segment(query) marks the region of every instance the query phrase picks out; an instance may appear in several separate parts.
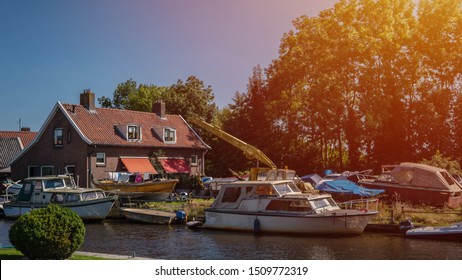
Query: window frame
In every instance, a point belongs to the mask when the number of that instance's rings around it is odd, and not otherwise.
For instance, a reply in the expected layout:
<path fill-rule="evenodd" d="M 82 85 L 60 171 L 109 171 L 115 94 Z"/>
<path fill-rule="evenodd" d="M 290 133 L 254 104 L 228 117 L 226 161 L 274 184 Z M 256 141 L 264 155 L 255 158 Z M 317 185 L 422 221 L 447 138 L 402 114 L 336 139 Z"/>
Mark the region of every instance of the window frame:
<path fill-rule="evenodd" d="M 54 128 L 53 133 L 53 144 L 55 148 L 58 148 L 63 147 L 64 141 L 64 139 L 63 128 Z M 57 133 L 60 132 L 60 135 Z"/>
<path fill-rule="evenodd" d="M 48 176 L 55 175 L 55 170 L 54 166 L 50 165 L 42 165 L 44 166 L 40 166 L 40 170 L 41 176 Z M 51 173 L 49 174 L 44 174 L 44 170 L 47 170 L 45 169 L 50 169 L 51 171 Z"/>
<path fill-rule="evenodd" d="M 163 139 L 164 143 L 171 144 L 175 144 L 177 139 L 176 130 L 175 128 L 168 127 L 164 127 L 163 132 Z M 172 135 L 173 133 L 173 137 Z"/>
<path fill-rule="evenodd" d="M 41 175 L 41 170 L 40 166 L 36 165 L 28 165 L 28 177 L 37 177 Z M 36 172 L 31 172 L 31 171 L 35 171 Z"/>
<path fill-rule="evenodd" d="M 95 160 L 96 166 L 106 166 L 106 154 L 107 153 L 97 152 L 95 158 Z M 98 160 L 99 156 L 102 156 L 102 160 L 104 161 L 100 162 Z"/>
<path fill-rule="evenodd" d="M 198 156 L 196 155 L 191 155 L 191 161 L 190 159 L 191 166 L 198 166 Z"/>
<path fill-rule="evenodd" d="M 141 127 L 137 125 L 128 125 L 127 128 L 127 141 L 133 142 L 140 141 L 141 139 Z M 130 131 L 133 129 L 134 129 L 134 131 Z"/>

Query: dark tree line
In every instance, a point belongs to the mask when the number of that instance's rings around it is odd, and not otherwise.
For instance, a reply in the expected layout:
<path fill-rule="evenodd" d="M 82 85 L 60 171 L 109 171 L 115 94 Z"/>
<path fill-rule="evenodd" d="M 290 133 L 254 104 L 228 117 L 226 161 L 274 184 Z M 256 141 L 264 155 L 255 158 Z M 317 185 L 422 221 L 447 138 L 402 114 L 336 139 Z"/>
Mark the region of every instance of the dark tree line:
<path fill-rule="evenodd" d="M 462 104 L 461 100 L 462 66 L 462 0 L 423 0 L 416 6 L 413 0 L 344 0 L 338 2 L 333 8 L 322 12 L 316 17 L 300 17 L 294 21 L 294 29 L 285 34 L 281 41 L 279 55 L 264 71 L 256 67 L 246 92 L 236 94 L 233 104 L 228 107 L 232 113 L 224 123 L 232 134 L 243 134 L 244 139 L 256 145 L 267 153 L 280 166 L 288 165 L 300 173 L 319 171 L 324 168 L 356 170 L 371 168 L 379 169 L 380 165 L 406 161 L 420 161 L 424 158 L 429 158 L 438 151 L 447 156 L 460 160 L 462 155 Z"/>

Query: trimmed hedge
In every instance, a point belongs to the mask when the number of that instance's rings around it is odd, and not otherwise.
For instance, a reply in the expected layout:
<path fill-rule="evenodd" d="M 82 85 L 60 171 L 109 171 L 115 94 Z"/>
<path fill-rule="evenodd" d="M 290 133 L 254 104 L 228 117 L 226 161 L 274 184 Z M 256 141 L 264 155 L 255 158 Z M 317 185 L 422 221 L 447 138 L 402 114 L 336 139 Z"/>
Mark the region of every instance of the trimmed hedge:
<path fill-rule="evenodd" d="M 64 208 L 55 204 L 51 204 L 46 208 L 36 209 L 19 217 L 19 218 L 11 227 L 9 233 L 9 239 L 13 246 L 23 254 L 30 259 L 64 259 L 68 258 L 82 245 L 85 235 L 85 227 L 81 218 L 74 212 L 68 208 Z"/>

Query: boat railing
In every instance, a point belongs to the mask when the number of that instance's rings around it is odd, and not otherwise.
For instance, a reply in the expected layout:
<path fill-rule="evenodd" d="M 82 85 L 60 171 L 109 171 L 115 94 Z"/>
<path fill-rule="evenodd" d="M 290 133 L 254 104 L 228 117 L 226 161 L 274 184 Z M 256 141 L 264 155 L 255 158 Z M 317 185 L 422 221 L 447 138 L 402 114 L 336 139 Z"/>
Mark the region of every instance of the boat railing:
<path fill-rule="evenodd" d="M 368 199 L 357 199 L 344 202 L 338 203 L 338 206 L 343 209 L 352 209 L 370 211 L 370 210 L 377 211 L 378 209 L 379 199 L 375 198 L 370 198 Z"/>
<path fill-rule="evenodd" d="M 15 194 L 10 194 L 9 190 L 12 185 L 13 187 L 13 184 L 9 183 L 10 184 L 6 185 L 5 190 L 5 194 L 1 195 L 2 199 L 0 200 L 3 202 L 8 202 L 15 197 Z"/>

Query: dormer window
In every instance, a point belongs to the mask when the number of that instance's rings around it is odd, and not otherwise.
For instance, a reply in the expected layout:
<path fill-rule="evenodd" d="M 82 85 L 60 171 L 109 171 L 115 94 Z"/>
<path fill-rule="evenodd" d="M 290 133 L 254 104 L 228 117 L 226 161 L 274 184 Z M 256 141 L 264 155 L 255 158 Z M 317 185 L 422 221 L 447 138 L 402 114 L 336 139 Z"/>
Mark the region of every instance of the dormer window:
<path fill-rule="evenodd" d="M 176 130 L 172 128 L 164 128 L 164 142 L 167 143 L 173 144 L 176 143 Z"/>
<path fill-rule="evenodd" d="M 133 125 L 129 125 L 127 128 L 127 140 L 130 141 L 137 141 L 141 139 L 141 130 L 139 126 Z"/>

